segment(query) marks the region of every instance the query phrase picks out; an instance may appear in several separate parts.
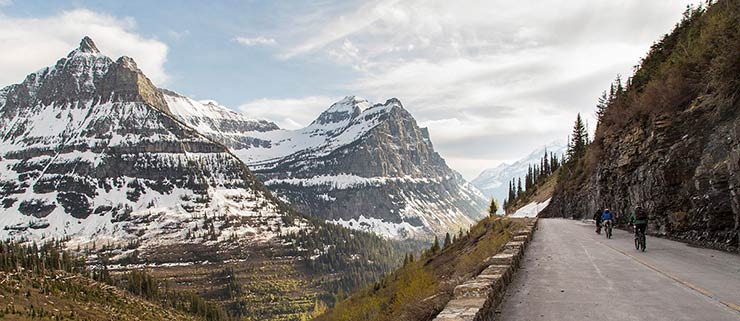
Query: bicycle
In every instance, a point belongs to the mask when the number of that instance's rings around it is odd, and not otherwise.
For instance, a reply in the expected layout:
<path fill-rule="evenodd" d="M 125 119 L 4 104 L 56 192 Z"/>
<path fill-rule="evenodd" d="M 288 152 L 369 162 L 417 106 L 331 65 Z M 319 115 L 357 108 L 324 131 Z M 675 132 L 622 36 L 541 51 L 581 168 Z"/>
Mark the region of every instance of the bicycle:
<path fill-rule="evenodd" d="M 638 229 L 634 224 L 633 227 L 635 231 L 635 244 L 636 250 L 640 250 L 645 253 L 646 247 L 646 237 L 644 231 Z"/>
<path fill-rule="evenodd" d="M 604 224 L 605 234 L 607 239 L 611 239 L 612 237 L 612 224 L 611 220 L 607 220 L 602 224 Z"/>

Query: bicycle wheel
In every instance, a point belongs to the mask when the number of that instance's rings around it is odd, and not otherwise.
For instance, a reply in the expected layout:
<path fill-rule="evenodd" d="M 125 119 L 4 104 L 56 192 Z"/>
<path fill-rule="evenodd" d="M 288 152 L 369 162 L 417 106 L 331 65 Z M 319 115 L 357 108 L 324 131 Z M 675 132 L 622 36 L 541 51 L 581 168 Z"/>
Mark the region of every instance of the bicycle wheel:
<path fill-rule="evenodd" d="M 644 252 L 645 252 L 646 248 L 646 237 L 644 233 L 642 233 L 640 238 L 641 242 L 640 242 L 641 247 L 641 251 Z"/>
<path fill-rule="evenodd" d="M 640 250 L 641 245 L 641 241 L 639 236 L 638 236 L 634 239 L 636 250 Z"/>

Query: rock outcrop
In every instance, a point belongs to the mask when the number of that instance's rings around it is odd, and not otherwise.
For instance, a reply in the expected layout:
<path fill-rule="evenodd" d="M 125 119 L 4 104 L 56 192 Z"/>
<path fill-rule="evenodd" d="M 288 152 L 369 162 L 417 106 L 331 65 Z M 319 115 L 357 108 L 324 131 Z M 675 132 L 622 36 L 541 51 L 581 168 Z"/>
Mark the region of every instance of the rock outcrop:
<path fill-rule="evenodd" d="M 706 101 L 683 113 L 663 116 L 648 124 L 634 124 L 604 138 L 595 172 L 589 177 L 580 188 L 557 191 L 544 216 L 589 217 L 599 207 L 607 207 L 617 214 L 617 223 L 625 224 L 636 206 L 641 205 L 650 213 L 650 232 L 725 248 L 737 248 L 738 194 L 738 181 L 740 173 L 737 169 L 738 138 L 736 129 L 740 123 L 740 114 L 733 112 L 729 114 L 719 112 L 725 102 Z"/>

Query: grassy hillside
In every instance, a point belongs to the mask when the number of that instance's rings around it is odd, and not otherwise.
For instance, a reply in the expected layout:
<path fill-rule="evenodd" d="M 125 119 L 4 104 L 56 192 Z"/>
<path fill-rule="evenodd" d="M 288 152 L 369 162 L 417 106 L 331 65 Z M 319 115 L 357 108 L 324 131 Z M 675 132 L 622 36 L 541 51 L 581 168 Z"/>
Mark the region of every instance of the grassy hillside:
<path fill-rule="evenodd" d="M 433 246 L 419 258 L 412 261 L 408 259 L 402 267 L 372 285 L 341 301 L 333 308 L 316 319 L 322 321 L 377 320 L 377 321 L 406 320 L 412 321 L 431 320 L 444 306 L 450 299 L 454 288 L 465 280 L 480 273 L 485 267 L 485 259 L 497 253 L 510 238 L 510 232 L 521 227 L 522 222 L 499 217 L 485 218 L 475 225 L 466 233 L 455 236 L 450 244 L 437 249 Z"/>
<path fill-rule="evenodd" d="M 91 321 L 106 320 L 149 320 L 153 321 L 166 320 L 205 320 L 146 300 L 115 287 L 98 282 L 78 274 L 62 272 L 52 275 L 40 276 L 27 273 L 16 273 L 0 272 L 0 320 L 87 320 Z"/>
<path fill-rule="evenodd" d="M 225 321 L 229 319 L 224 312 L 191 293 L 159 292 L 153 279 L 143 272 L 133 272 L 122 274 L 114 279 L 105 269 L 90 269 L 82 259 L 62 250 L 59 242 L 48 243 L 38 246 L 34 244 L 23 244 L 5 241 L 0 243 L 0 317 L 4 320 L 192 320 Z M 106 282 L 98 282 L 89 277 Z M 109 284 L 118 284 L 117 288 Z"/>

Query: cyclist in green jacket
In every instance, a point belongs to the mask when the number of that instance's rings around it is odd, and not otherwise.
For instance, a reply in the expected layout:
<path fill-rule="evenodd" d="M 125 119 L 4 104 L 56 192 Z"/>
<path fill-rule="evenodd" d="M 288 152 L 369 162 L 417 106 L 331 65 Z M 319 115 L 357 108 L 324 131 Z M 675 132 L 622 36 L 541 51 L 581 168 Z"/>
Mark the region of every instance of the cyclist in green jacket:
<path fill-rule="evenodd" d="M 648 221 L 648 214 L 641 206 L 637 206 L 635 210 L 630 217 L 630 224 L 633 224 L 635 227 L 635 237 L 638 238 L 640 231 L 644 235 L 646 232 Z"/>

